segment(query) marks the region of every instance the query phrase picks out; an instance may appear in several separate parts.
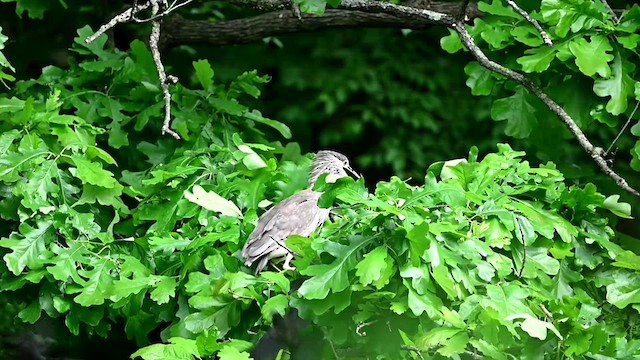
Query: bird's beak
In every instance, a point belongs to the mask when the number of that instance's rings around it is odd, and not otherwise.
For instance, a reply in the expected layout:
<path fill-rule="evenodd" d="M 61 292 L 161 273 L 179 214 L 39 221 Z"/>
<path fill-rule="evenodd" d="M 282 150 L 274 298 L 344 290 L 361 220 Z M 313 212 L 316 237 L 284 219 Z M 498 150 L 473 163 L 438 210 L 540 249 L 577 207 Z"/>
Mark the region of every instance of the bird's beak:
<path fill-rule="evenodd" d="M 345 168 L 347 171 L 348 172 L 354 176 L 355 176 L 356 179 L 359 179 L 360 177 L 360 175 L 355 172 L 351 167 L 347 165 L 346 167 L 345 165 Z"/>

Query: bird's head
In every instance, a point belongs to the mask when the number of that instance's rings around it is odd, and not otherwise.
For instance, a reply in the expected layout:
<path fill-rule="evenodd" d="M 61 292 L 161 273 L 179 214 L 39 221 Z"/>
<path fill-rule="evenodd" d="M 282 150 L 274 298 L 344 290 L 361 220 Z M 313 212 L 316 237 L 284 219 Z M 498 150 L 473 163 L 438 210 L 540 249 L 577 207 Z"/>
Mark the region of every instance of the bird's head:
<path fill-rule="evenodd" d="M 312 163 L 312 166 L 310 176 L 310 184 L 313 185 L 322 174 L 326 174 L 333 175 L 337 178 L 345 177 L 349 176 L 349 173 L 353 175 L 357 178 L 360 176 L 352 169 L 346 156 L 337 152 L 328 150 L 322 150 L 318 152 L 316 157 Z"/>

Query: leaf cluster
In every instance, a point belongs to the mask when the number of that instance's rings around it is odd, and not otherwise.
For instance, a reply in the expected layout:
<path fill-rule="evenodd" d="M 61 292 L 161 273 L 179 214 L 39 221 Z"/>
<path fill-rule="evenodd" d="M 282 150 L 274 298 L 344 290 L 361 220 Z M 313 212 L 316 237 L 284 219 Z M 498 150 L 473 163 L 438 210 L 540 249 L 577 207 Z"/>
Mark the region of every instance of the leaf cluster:
<path fill-rule="evenodd" d="M 487 47 L 492 59 L 524 73 L 540 87 L 544 89 L 568 112 L 581 128 L 591 134 L 590 129 L 612 127 L 619 130 L 628 117 L 632 116 L 634 105 L 640 98 L 639 69 L 635 66 L 639 55 L 635 50 L 640 39 L 640 7 L 636 4 L 630 6 L 615 20 L 604 3 L 599 1 L 567 0 L 544 0 L 537 4 L 527 4 L 533 18 L 537 19 L 553 41 L 553 46 L 544 45 L 538 30 L 510 7 L 499 0 L 478 3 L 479 7 L 487 16 L 475 20 L 469 31 L 480 44 Z M 520 139 L 528 138 L 544 153 L 556 151 L 558 147 L 551 145 L 560 141 L 568 133 L 543 104 L 533 95 L 520 86 L 492 73 L 475 62 L 471 62 L 464 69 L 468 76 L 467 84 L 473 95 L 494 97 L 490 116 L 496 121 L 506 121 L 505 134 Z M 617 145 L 631 153 L 630 167 L 635 171 L 640 170 L 637 124 Z M 463 49 L 456 34 L 450 30 L 450 34 L 441 40 L 442 49 L 452 53 Z M 612 139 L 602 136 L 602 131 L 593 131 L 592 140 L 604 142 L 606 148 Z M 636 113 L 632 123 L 638 122 Z M 542 157 L 554 158 L 548 154 Z"/>

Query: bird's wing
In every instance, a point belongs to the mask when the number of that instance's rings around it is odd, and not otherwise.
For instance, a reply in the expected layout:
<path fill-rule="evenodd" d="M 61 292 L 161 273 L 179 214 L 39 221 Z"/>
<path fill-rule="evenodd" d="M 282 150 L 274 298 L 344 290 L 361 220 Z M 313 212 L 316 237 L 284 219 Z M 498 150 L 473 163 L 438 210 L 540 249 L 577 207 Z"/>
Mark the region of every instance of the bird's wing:
<path fill-rule="evenodd" d="M 286 255 L 289 251 L 284 244 L 284 240 L 291 235 L 307 236 L 326 220 L 329 210 L 317 207 L 317 200 L 321 194 L 309 190 L 305 190 L 286 199 L 261 216 L 256 227 L 243 247 L 242 255 L 249 265 L 258 259 L 265 256 L 273 257 Z"/>

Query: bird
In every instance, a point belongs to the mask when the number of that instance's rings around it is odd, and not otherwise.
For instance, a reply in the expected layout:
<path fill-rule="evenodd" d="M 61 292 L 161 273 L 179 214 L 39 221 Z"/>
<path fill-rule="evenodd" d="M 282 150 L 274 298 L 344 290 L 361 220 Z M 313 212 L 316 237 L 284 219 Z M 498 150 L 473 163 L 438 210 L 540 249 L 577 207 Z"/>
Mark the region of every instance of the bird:
<path fill-rule="evenodd" d="M 271 259 L 285 257 L 283 270 L 296 270 L 290 263 L 294 254 L 285 244 L 285 240 L 292 235 L 308 236 L 326 221 L 331 209 L 318 207 L 318 200 L 323 193 L 312 190 L 321 175 L 326 174 L 338 178 L 350 176 L 347 171 L 359 179 L 359 175 L 350 167 L 348 158 L 343 154 L 329 150 L 320 150 L 317 154 L 311 165 L 308 188 L 287 198 L 270 209 L 259 218 L 256 226 L 243 247 L 242 254 L 246 266 L 250 267 L 257 262 L 256 273 L 261 272 Z"/>

